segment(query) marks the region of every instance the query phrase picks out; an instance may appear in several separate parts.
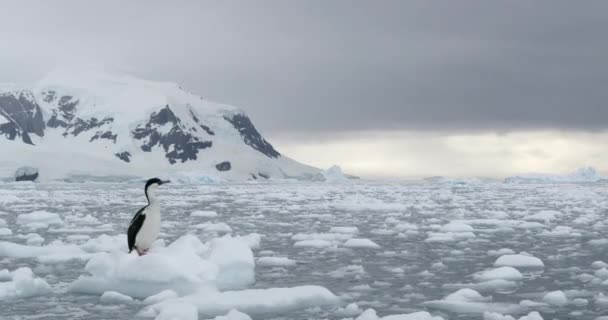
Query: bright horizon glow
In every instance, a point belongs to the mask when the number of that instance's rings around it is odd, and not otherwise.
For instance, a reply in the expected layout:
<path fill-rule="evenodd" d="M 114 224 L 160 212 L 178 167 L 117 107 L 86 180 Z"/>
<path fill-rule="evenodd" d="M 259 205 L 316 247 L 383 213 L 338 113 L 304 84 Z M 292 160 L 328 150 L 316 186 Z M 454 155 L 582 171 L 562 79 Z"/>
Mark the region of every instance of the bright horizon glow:
<path fill-rule="evenodd" d="M 518 131 L 501 134 L 495 133 L 438 133 L 401 131 L 348 133 L 336 138 L 326 138 L 314 140 L 301 140 L 296 138 L 283 136 L 271 137 L 270 141 L 285 155 L 303 163 L 322 168 L 326 168 L 335 164 L 340 165 L 345 172 L 366 178 L 395 179 L 421 178 L 433 176 L 460 177 L 488 177 L 503 178 L 511 175 L 535 172 L 562 174 L 571 172 L 580 167 L 592 166 L 601 172 L 607 171 L 606 160 L 608 156 L 608 131 L 594 132 L 545 130 L 547 131 Z"/>

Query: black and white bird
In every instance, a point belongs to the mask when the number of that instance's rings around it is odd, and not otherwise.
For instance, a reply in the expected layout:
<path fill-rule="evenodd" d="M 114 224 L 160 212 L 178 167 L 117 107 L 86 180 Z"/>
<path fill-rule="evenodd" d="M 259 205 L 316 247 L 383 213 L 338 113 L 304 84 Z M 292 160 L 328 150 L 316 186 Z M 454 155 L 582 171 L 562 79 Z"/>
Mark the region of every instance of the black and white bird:
<path fill-rule="evenodd" d="M 128 242 L 129 254 L 135 249 L 140 256 L 146 254 L 146 253 L 152 244 L 157 238 L 160 232 L 160 224 L 161 220 L 160 215 L 160 204 L 156 194 L 157 188 L 162 185 L 171 181 L 163 181 L 157 178 L 152 178 L 147 181 L 145 187 L 145 194 L 148 201 L 148 204 L 138 211 L 131 221 L 128 230 Z"/>

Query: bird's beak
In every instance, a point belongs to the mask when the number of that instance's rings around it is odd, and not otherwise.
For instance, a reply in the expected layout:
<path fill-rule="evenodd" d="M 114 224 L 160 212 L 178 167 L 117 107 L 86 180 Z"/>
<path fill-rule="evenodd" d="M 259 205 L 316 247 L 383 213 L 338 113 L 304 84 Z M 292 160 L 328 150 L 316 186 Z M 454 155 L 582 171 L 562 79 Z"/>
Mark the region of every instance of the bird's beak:
<path fill-rule="evenodd" d="M 172 182 L 169 180 L 164 180 L 166 181 L 161 181 L 163 185 L 164 184 Z"/>

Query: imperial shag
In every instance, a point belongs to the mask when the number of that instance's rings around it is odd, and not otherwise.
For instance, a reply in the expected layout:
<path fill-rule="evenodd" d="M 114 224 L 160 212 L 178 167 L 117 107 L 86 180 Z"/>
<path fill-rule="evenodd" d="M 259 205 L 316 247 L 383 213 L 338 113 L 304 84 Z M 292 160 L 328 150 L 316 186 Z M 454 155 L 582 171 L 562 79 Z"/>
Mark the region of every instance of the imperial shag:
<path fill-rule="evenodd" d="M 148 180 L 145 186 L 145 194 L 149 204 L 138 211 L 131 221 L 128 230 L 128 243 L 129 253 L 135 249 L 140 256 L 147 252 L 151 245 L 158 237 L 160 230 L 160 204 L 156 194 L 157 187 L 170 181 L 163 181 L 157 178 L 153 178 Z"/>

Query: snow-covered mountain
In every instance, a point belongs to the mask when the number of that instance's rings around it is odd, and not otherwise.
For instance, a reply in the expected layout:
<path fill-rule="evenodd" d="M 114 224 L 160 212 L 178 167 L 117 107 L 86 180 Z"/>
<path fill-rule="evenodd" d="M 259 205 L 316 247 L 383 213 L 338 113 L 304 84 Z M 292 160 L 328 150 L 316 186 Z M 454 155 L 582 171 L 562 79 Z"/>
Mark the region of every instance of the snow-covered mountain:
<path fill-rule="evenodd" d="M 0 85 L 0 177 L 10 177 L 21 165 L 39 168 L 41 179 L 55 179 L 73 175 L 105 176 L 109 175 L 198 177 L 225 180 L 236 180 L 278 178 L 309 178 L 319 173 L 318 169 L 301 164 L 281 154 L 261 135 L 244 111 L 234 107 L 210 102 L 172 83 L 147 81 L 126 75 L 112 75 L 104 73 L 80 73 L 57 71 L 31 85 Z"/>

